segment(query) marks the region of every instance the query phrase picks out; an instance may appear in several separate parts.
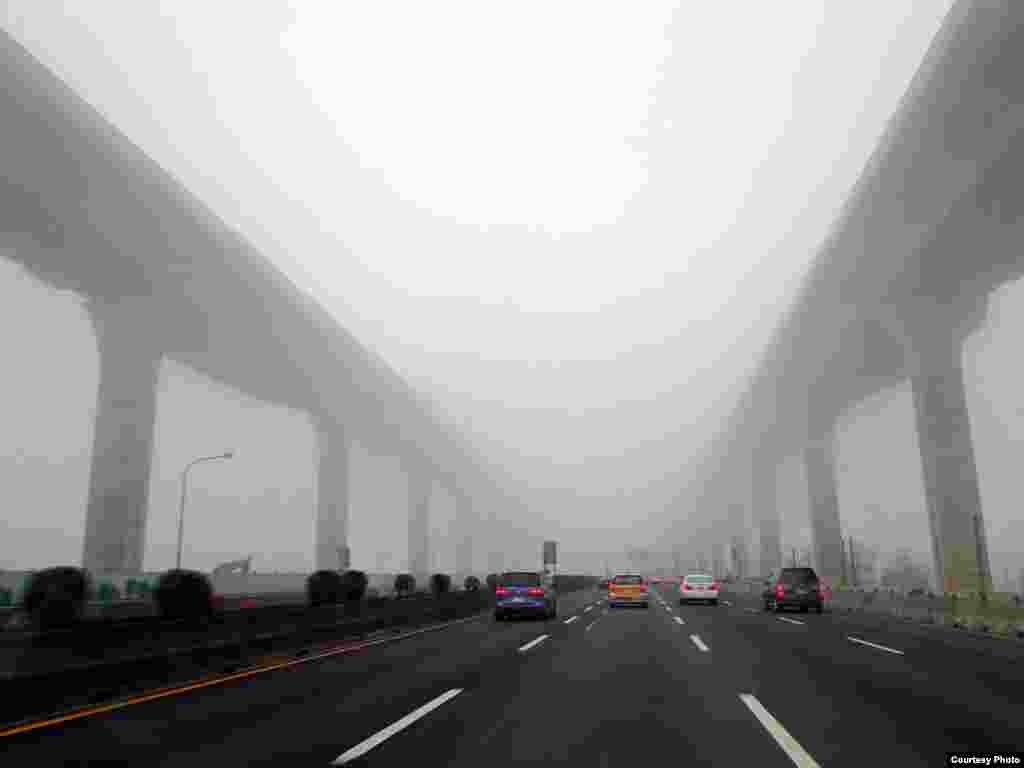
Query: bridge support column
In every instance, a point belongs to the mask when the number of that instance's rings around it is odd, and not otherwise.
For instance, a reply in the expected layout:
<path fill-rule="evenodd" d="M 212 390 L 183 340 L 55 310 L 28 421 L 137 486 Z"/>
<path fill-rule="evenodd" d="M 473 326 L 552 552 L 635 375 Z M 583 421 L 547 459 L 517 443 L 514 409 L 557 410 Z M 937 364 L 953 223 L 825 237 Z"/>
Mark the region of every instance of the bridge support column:
<path fill-rule="evenodd" d="M 743 504 L 733 502 L 728 505 L 728 529 L 730 534 L 728 538 L 728 560 L 734 576 L 738 579 L 743 579 L 750 576 L 751 565 L 749 560 L 747 510 Z"/>
<path fill-rule="evenodd" d="M 317 569 L 344 570 L 352 567 L 348 536 L 349 508 L 349 443 L 343 427 L 324 417 L 315 417 L 317 456 L 317 511 L 315 555 Z"/>
<path fill-rule="evenodd" d="M 146 330 L 152 328 L 145 306 L 136 302 L 113 304 L 95 302 L 89 308 L 99 352 L 99 378 L 82 562 L 83 567 L 95 573 L 141 573 L 145 536 L 160 356 L 158 340 Z"/>
<path fill-rule="evenodd" d="M 430 473 L 424 468 L 414 465 L 408 470 L 409 488 L 408 549 L 409 555 L 409 572 L 417 579 L 417 584 L 425 587 L 430 574 L 429 523 L 429 513 L 433 482 Z"/>
<path fill-rule="evenodd" d="M 758 529 L 760 544 L 760 575 L 765 576 L 770 572 L 778 572 L 782 565 L 781 540 L 781 528 L 777 505 L 777 492 L 776 463 L 766 459 L 758 459 L 754 464 L 752 472 L 752 502 Z"/>
<path fill-rule="evenodd" d="M 745 579 L 750 575 L 749 570 L 746 541 L 745 537 L 741 535 L 735 535 L 731 538 L 730 545 L 730 558 L 735 577 L 738 579 Z"/>
<path fill-rule="evenodd" d="M 474 537 L 475 523 L 472 517 L 473 510 L 471 501 L 465 493 L 457 490 L 454 494 L 456 507 L 455 520 L 455 534 L 457 538 L 456 549 L 456 561 L 455 565 L 456 573 L 463 577 L 474 574 L 473 563 Z"/>
<path fill-rule="evenodd" d="M 941 339 L 929 338 L 927 344 L 918 343 L 915 370 L 912 377 L 912 389 L 932 545 L 936 587 L 946 592 L 971 591 L 991 588 L 988 554 L 976 467 L 964 386 L 960 343 L 951 335 Z"/>
<path fill-rule="evenodd" d="M 845 578 L 842 535 L 837 494 L 834 455 L 834 433 L 830 430 L 825 434 L 810 440 L 806 445 L 803 452 L 808 490 L 814 557 L 814 566 L 819 576 L 833 585 Z"/>

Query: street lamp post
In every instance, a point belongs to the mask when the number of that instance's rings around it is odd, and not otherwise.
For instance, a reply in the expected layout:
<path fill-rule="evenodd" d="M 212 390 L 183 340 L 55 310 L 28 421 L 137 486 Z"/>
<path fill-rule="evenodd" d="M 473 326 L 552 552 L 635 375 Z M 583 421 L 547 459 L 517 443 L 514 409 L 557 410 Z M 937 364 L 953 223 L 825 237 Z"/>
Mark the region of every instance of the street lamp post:
<path fill-rule="evenodd" d="M 185 467 L 182 473 L 177 546 L 176 569 L 180 570 L 181 566 L 183 538 L 183 524 L 186 500 L 188 471 L 195 465 L 203 462 L 216 460 L 229 459 L 233 457 L 233 452 L 230 451 L 223 454 L 198 458 L 188 463 Z"/>

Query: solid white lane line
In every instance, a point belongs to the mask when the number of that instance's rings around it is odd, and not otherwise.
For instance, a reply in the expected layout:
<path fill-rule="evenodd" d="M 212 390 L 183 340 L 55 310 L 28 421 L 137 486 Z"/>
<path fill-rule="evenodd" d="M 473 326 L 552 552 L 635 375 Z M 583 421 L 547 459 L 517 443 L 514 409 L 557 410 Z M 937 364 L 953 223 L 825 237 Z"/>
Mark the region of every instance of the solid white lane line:
<path fill-rule="evenodd" d="M 681 625 L 685 624 L 684 620 L 678 616 L 675 616 L 674 618 L 677 624 Z"/>
<path fill-rule="evenodd" d="M 436 709 L 462 692 L 462 689 L 452 689 L 441 695 L 424 705 L 345 752 L 333 761 L 332 765 L 343 765 L 363 755 L 397 733 Z"/>
<path fill-rule="evenodd" d="M 775 617 L 780 621 L 784 622 L 803 626 L 805 623 L 801 621 L 789 618 L 783 617 Z"/>
<path fill-rule="evenodd" d="M 570 624 L 577 620 L 580 617 L 576 616 L 572 616 L 564 621 L 564 624 Z"/>
<path fill-rule="evenodd" d="M 706 646 L 699 636 L 694 634 L 695 635 L 690 635 L 690 638 L 697 648 L 703 652 L 709 652 L 710 649 Z"/>
<path fill-rule="evenodd" d="M 850 636 L 848 636 L 848 640 L 860 644 L 898 655 L 905 655 L 903 651 L 876 644 L 865 640 Z"/>
<path fill-rule="evenodd" d="M 592 610 L 593 606 L 588 606 L 584 608 L 584 613 L 590 612 Z"/>
<path fill-rule="evenodd" d="M 538 645 L 548 638 L 550 636 L 546 634 L 540 636 L 537 638 L 522 646 L 517 650 L 520 652 L 525 652 Z"/>
<path fill-rule="evenodd" d="M 787 755 L 798 768 L 820 768 L 819 764 L 812 758 L 792 736 L 764 707 L 752 694 L 739 694 L 739 697 Z"/>

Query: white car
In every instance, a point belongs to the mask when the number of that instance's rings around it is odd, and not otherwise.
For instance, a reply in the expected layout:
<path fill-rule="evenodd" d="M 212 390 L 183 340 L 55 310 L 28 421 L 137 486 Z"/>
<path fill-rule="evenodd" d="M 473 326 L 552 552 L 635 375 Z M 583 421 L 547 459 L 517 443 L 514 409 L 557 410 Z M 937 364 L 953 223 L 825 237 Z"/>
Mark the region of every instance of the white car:
<path fill-rule="evenodd" d="M 684 577 L 679 587 L 679 605 L 695 601 L 706 601 L 714 605 L 718 605 L 720 583 L 710 575 L 702 574 L 691 574 Z"/>

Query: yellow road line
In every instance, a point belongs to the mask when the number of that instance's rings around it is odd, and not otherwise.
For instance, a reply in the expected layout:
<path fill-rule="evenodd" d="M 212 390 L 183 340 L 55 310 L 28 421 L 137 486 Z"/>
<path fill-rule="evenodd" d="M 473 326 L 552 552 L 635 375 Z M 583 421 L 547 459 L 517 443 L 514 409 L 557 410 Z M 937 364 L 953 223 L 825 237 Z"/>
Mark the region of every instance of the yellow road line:
<path fill-rule="evenodd" d="M 395 641 L 462 623 L 479 620 L 479 615 L 436 625 L 392 637 L 360 642 L 332 648 L 323 652 L 225 675 L 202 679 L 181 685 L 156 690 L 149 693 L 138 695 L 122 701 L 75 710 L 64 714 L 40 720 L 32 721 L 0 730 L 0 738 L 13 736 L 122 709 L 128 707 L 178 695 L 282 669 Z"/>

